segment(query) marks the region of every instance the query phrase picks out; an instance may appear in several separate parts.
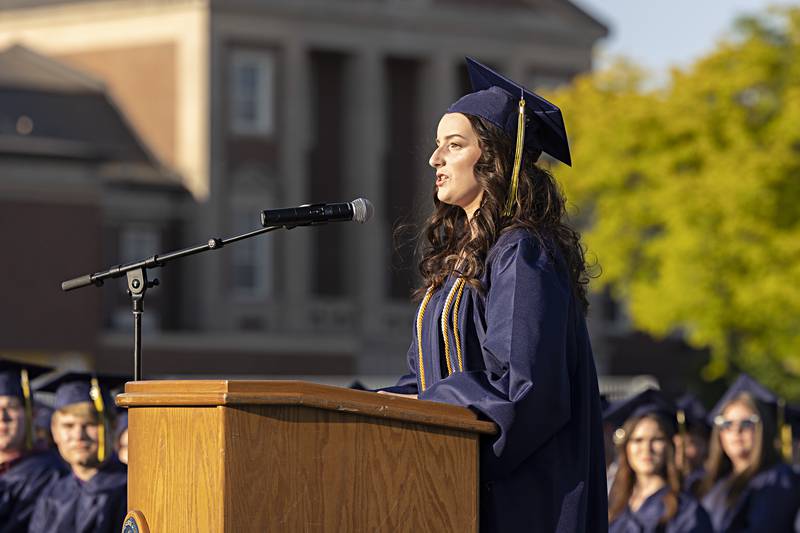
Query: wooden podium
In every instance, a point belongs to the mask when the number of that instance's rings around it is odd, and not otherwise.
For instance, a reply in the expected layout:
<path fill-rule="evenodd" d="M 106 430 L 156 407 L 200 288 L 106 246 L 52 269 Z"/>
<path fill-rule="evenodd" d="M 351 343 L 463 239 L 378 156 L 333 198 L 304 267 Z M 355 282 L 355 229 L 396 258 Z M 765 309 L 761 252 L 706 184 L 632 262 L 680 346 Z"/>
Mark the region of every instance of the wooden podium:
<path fill-rule="evenodd" d="M 128 509 L 140 511 L 152 533 L 337 532 L 465 532 L 478 530 L 478 435 L 495 433 L 494 424 L 479 420 L 472 411 L 456 406 L 302 382 L 282 381 L 218 381 L 145 381 L 128 383 L 116 403 L 129 409 L 129 464 Z"/>

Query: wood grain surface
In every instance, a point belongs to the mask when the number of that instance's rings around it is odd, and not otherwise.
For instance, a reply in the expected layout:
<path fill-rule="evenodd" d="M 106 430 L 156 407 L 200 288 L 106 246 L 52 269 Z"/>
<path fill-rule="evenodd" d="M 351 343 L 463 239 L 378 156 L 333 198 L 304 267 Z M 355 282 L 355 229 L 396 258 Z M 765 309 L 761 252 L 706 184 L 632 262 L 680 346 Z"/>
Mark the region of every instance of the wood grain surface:
<path fill-rule="evenodd" d="M 180 532 L 218 533 L 223 531 L 224 454 L 223 423 L 223 407 L 154 408 L 129 408 L 129 441 L 128 508 L 142 511 L 152 533 Z"/>
<path fill-rule="evenodd" d="M 478 439 L 476 434 L 388 420 L 371 420 L 358 416 L 303 407 L 250 406 L 226 409 L 226 433 L 228 465 L 226 472 L 226 531 L 348 532 L 373 531 L 402 532 L 406 531 L 457 532 L 477 531 Z"/>

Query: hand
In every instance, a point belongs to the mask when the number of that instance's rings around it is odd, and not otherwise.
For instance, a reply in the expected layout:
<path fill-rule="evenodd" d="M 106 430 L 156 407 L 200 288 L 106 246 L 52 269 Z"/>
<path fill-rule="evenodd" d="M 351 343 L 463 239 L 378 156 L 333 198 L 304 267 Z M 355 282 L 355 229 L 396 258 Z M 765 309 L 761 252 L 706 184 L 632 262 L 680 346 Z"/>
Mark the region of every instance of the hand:
<path fill-rule="evenodd" d="M 380 390 L 382 391 L 377 391 L 379 395 L 380 394 L 392 395 L 393 396 L 409 398 L 414 399 L 418 399 L 418 395 L 416 394 L 406 394 L 396 393 Z"/>

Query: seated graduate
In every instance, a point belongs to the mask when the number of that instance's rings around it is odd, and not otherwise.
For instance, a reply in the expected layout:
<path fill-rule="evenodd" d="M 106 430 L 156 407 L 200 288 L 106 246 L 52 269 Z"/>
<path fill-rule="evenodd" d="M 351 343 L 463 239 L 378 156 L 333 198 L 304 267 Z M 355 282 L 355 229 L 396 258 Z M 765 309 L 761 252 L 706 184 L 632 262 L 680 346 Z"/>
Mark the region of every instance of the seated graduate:
<path fill-rule="evenodd" d="M 741 374 L 708 415 L 714 424 L 710 444 L 709 458 L 706 465 L 706 477 L 701 485 L 702 502 L 710 514 L 715 531 L 736 532 L 774 532 L 791 531 L 800 503 L 800 486 L 796 472 L 782 461 L 778 449 L 776 422 L 778 415 L 778 396 L 749 376 Z"/>
<path fill-rule="evenodd" d="M 711 428 L 707 420 L 708 412 L 696 397 L 692 394 L 685 394 L 676 400 L 677 414 L 679 430 L 675 437 L 676 459 L 676 464 L 683 477 L 683 488 L 687 492 L 697 495 L 700 483 L 705 476 L 704 464 L 708 456 L 708 444 Z"/>
<path fill-rule="evenodd" d="M 116 453 L 120 462 L 126 465 L 128 464 L 128 414 L 126 410 L 118 416 L 115 423 L 114 440 Z"/>
<path fill-rule="evenodd" d="M 127 508 L 127 467 L 121 463 L 113 453 L 111 432 L 114 404 L 107 391 L 113 384 L 111 379 L 102 380 L 85 373 L 69 373 L 50 381 L 39 389 L 47 391 L 55 391 L 55 412 L 52 419 L 52 434 L 59 453 L 69 466 L 71 472 L 53 483 L 40 495 L 28 530 L 32 533 L 43 533 L 53 531 L 68 531 L 72 533 L 119 533 Z"/>
<path fill-rule="evenodd" d="M 41 450 L 53 450 L 56 455 L 54 442 L 52 440 L 51 425 L 53 410 L 52 408 L 40 402 L 34 402 L 33 411 L 34 445 L 34 449 Z"/>
<path fill-rule="evenodd" d="M 647 532 L 688 533 L 710 533 L 712 529 L 709 516 L 694 497 L 682 492 L 680 475 L 674 460 L 675 453 L 673 442 L 676 431 L 676 409 L 658 390 L 649 389 L 632 397 L 613 404 L 606 412 L 606 419 L 620 427 L 615 433 L 618 455 L 618 468 L 609 496 L 609 529 L 610 533 Z"/>
<path fill-rule="evenodd" d="M 4 360 L 0 360 L 0 533 L 26 532 L 38 496 L 47 485 L 65 472 L 65 466 L 57 454 L 38 451 L 33 446 L 32 399 L 29 380 L 53 370 L 49 368 Z"/>
<path fill-rule="evenodd" d="M 585 321 L 587 273 L 579 236 L 566 222 L 565 200 L 554 177 L 535 163 L 543 151 L 569 165 L 569 149 L 560 110 L 550 103 L 468 57 L 467 64 L 474 91 L 452 104 L 439 122 L 435 150 L 428 161 L 437 174 L 433 195 L 433 213 L 423 234 L 426 240 L 420 268 L 423 284 L 417 294 L 422 298 L 413 329 L 413 338 L 407 356 L 410 372 L 388 391 L 417 395 L 421 399 L 466 406 L 498 425 L 498 436 L 483 441 L 481 450 L 480 531 L 604 531 L 607 527 L 607 500 L 601 412 L 596 372 Z"/>

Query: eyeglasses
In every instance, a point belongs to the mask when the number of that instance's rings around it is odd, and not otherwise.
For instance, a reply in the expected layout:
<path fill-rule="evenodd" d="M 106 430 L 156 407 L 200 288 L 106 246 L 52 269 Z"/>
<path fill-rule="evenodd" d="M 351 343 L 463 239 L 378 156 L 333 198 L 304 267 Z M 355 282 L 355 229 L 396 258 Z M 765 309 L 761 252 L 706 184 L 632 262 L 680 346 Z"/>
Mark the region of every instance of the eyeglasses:
<path fill-rule="evenodd" d="M 760 417 L 757 415 L 752 415 L 749 417 L 739 420 L 726 419 L 720 415 L 720 416 L 715 417 L 714 422 L 715 426 L 721 431 L 729 431 L 737 428 L 741 431 L 751 431 L 755 429 L 756 425 L 760 423 Z"/>

